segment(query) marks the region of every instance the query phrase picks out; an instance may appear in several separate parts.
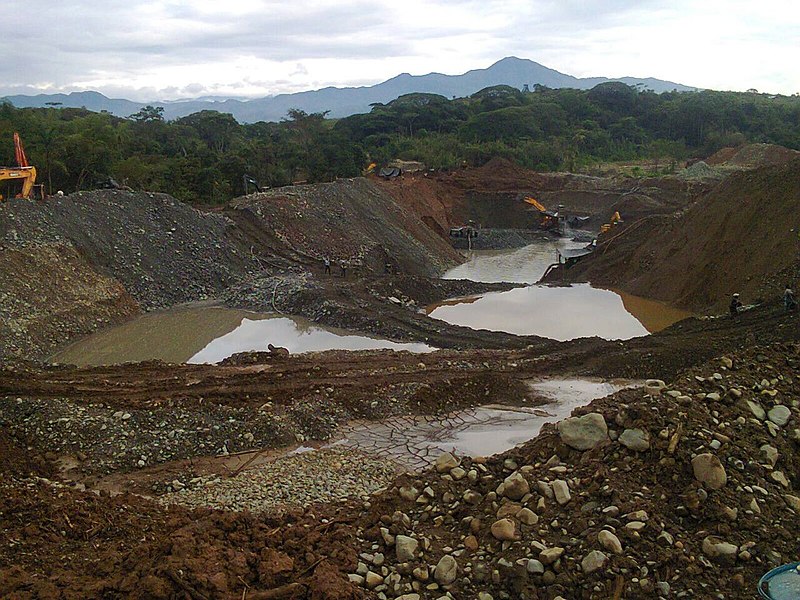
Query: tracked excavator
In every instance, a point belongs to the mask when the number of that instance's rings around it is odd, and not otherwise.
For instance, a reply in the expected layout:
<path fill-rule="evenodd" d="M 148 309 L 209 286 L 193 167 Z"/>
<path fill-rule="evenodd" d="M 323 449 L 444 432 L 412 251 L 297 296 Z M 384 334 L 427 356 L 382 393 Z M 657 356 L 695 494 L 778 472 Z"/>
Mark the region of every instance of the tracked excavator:
<path fill-rule="evenodd" d="M 562 226 L 563 218 L 558 211 L 548 211 L 543 204 L 531 196 L 524 197 L 524 202 L 530 205 L 539 212 L 539 228 L 543 230 L 555 232 L 561 232 Z"/>
<path fill-rule="evenodd" d="M 37 196 L 43 199 L 43 185 L 36 183 L 36 170 L 34 166 L 29 165 L 19 134 L 16 131 L 13 136 L 15 149 L 16 167 L 4 167 L 0 166 L 0 186 L 5 181 L 21 181 L 21 191 L 14 196 L 20 198 L 32 199 Z M 4 200 L 2 193 L 2 189 L 0 189 L 0 201 Z"/>

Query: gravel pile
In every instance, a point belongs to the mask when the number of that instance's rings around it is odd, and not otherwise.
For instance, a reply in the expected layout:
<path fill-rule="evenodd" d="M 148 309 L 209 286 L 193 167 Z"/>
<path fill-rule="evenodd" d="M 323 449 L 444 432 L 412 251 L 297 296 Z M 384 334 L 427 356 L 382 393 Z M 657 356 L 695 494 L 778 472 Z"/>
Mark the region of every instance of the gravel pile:
<path fill-rule="evenodd" d="M 78 458 L 83 473 L 98 474 L 142 468 L 167 461 L 205 455 L 217 455 L 294 441 L 294 425 L 290 419 L 268 412 L 208 403 L 202 410 L 191 409 L 179 403 L 169 403 L 152 408 L 121 410 L 101 404 L 84 405 L 64 400 L 52 399 L 44 400 L 0 397 L 0 424 L 34 442 L 38 449 L 57 454 L 67 453 Z"/>
<path fill-rule="evenodd" d="M 534 229 L 507 229 L 485 228 L 481 229 L 477 237 L 472 239 L 470 244 L 468 238 L 451 238 L 450 240 L 454 247 L 460 249 L 466 249 L 471 248 L 476 250 L 487 249 L 502 249 L 519 248 L 543 240 L 551 240 L 552 237 L 540 230 Z"/>
<path fill-rule="evenodd" d="M 800 502 L 797 451 L 800 440 L 800 345 L 786 345 L 719 360 L 668 385 L 652 379 L 642 391 L 624 391 L 590 405 L 521 448 L 492 459 L 463 459 L 446 453 L 438 458 L 434 471 L 420 478 L 403 477 L 384 496 L 373 498 L 371 515 L 363 521 L 361 561 L 349 580 L 385 598 L 416 600 L 423 598 L 564 598 L 753 598 L 757 579 L 770 568 L 796 559 Z"/>
<path fill-rule="evenodd" d="M 677 176 L 682 179 L 721 179 L 725 177 L 726 173 L 719 169 L 710 166 L 702 160 L 680 171 Z"/>
<path fill-rule="evenodd" d="M 202 213 L 164 194 L 106 190 L 76 193 L 63 197 L 53 197 L 44 202 L 17 201 L 0 204 L 0 247 L 23 248 L 49 243 L 71 244 L 97 271 L 121 281 L 128 292 L 146 309 L 158 308 L 211 297 L 257 266 L 247 248 L 233 241 L 229 233 L 233 223 L 223 215 Z"/>
<path fill-rule="evenodd" d="M 306 506 L 314 503 L 338 501 L 353 497 L 366 499 L 369 495 L 386 486 L 397 473 L 397 465 L 389 460 L 344 449 L 325 449 L 317 451 L 296 452 L 255 468 L 246 470 L 231 478 L 212 476 L 193 478 L 183 489 L 161 496 L 158 501 L 164 504 L 180 504 L 195 508 L 204 507 L 241 511 L 246 510 L 256 513 L 294 506 Z"/>

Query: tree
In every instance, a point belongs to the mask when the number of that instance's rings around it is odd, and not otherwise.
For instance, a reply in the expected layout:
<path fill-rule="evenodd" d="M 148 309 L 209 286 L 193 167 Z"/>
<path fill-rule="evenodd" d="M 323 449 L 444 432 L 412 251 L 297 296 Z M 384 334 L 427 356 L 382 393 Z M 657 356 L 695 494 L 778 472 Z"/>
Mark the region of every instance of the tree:
<path fill-rule="evenodd" d="M 164 107 L 156 107 L 148 105 L 128 117 L 130 119 L 137 122 L 164 122 L 163 114 L 164 112 Z"/>

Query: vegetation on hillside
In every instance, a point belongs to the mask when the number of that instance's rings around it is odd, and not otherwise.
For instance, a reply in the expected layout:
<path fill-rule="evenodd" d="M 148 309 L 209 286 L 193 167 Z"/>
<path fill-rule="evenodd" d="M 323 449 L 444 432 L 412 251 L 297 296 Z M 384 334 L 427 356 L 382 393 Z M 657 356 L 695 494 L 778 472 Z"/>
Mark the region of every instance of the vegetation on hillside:
<path fill-rule="evenodd" d="M 164 121 L 160 108 L 147 107 L 126 119 L 79 109 L 17 109 L 7 104 L 0 105 L 0 164 L 13 164 L 12 131 L 21 132 L 31 163 L 36 165 L 47 192 L 88 189 L 111 177 L 131 188 L 164 191 L 189 202 L 220 203 L 244 192 L 245 174 L 266 187 L 284 185 L 296 180 L 323 181 L 358 175 L 370 160 L 382 164 L 393 158 L 418 160 L 436 169 L 481 164 L 498 155 L 537 170 L 576 170 L 600 161 L 622 161 L 649 158 L 668 168 L 687 156 L 705 156 L 723 147 L 763 141 L 800 150 L 800 97 L 713 91 L 654 94 L 611 81 L 587 91 L 536 86 L 529 92 L 506 86 L 489 87 L 467 98 L 449 100 L 436 94 L 408 94 L 386 104 L 375 104 L 370 112 L 332 121 L 322 113 L 309 114 L 293 109 L 281 123 L 240 124 L 230 115 L 207 110 L 170 122 Z"/>

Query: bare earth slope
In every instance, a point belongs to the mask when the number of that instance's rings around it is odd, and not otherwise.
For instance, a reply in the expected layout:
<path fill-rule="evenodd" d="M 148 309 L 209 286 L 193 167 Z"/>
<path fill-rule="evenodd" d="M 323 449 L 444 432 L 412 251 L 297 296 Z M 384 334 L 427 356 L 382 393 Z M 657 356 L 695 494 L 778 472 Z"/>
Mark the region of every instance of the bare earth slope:
<path fill-rule="evenodd" d="M 683 214 L 627 223 L 624 229 L 616 229 L 602 239 L 596 254 L 565 273 L 570 280 L 588 280 L 598 284 L 618 288 L 636 295 L 654 298 L 693 310 L 723 310 L 732 292 L 741 292 L 744 304 L 781 293 L 784 285 L 797 281 L 800 258 L 800 159 L 786 164 L 733 174 Z"/>
<path fill-rule="evenodd" d="M 23 248 L 7 248 L 0 246 L 0 357 L 46 355 L 59 343 L 74 335 L 91 333 L 101 327 L 116 323 L 139 311 L 138 305 L 118 281 L 99 274 L 69 244 L 42 244 Z"/>
<path fill-rule="evenodd" d="M 356 178 L 325 184 L 285 187 L 233 200 L 227 213 L 238 222 L 246 219 L 255 225 L 256 235 L 273 235 L 299 256 L 320 263 L 325 255 L 334 260 L 362 261 L 364 268 L 381 273 L 387 260 L 406 273 L 433 276 L 460 262 L 460 258 L 450 245 L 423 223 L 416 214 L 399 206 L 381 186 L 362 178 Z"/>
<path fill-rule="evenodd" d="M 449 173 L 423 174 L 408 174 L 380 183 L 400 205 L 418 214 L 422 220 L 441 235 L 446 236 L 450 227 L 463 225 L 470 219 L 488 228 L 536 228 L 537 216 L 522 199 L 530 194 L 541 201 L 547 208 L 555 210 L 560 206 L 566 214 L 590 217 L 584 227 L 597 229 L 618 210 L 627 221 L 654 214 L 668 214 L 685 207 L 711 187 L 709 183 L 697 181 L 688 181 L 675 177 L 640 179 L 625 177 L 597 177 L 568 173 L 540 173 L 520 167 L 504 159 L 493 159 L 481 168 L 457 170 Z"/>
<path fill-rule="evenodd" d="M 42 202 L 16 200 L 0 205 L 0 244 L 10 247 L 25 248 L 44 243 L 62 243 L 71 245 L 99 273 L 119 280 L 130 294 L 145 308 L 155 308 L 211 297 L 243 275 L 254 264 L 244 251 L 228 238 L 227 231 L 233 224 L 223 216 L 203 213 L 164 194 L 106 190 L 72 194 L 61 198 L 51 197 Z"/>

